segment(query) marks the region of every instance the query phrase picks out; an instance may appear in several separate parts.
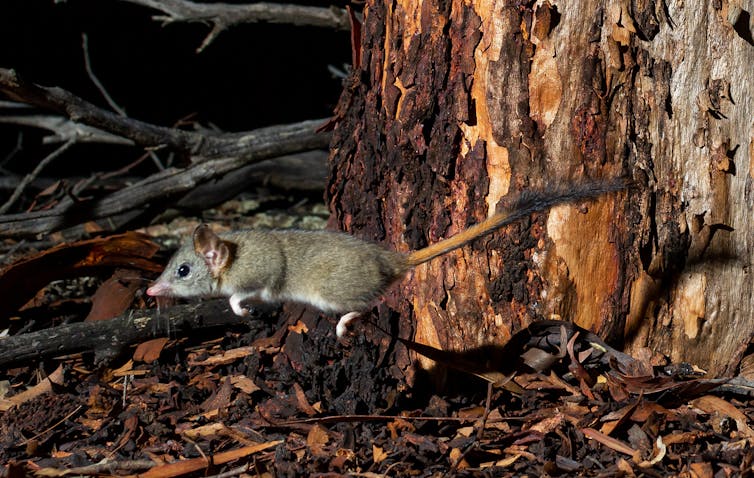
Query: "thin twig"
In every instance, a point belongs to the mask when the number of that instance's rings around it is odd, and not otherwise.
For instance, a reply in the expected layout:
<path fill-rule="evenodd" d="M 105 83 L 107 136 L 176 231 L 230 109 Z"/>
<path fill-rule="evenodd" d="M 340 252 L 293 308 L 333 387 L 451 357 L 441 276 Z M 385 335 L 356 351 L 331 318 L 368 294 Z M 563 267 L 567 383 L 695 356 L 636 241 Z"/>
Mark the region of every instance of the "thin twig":
<path fill-rule="evenodd" d="M 122 175 L 127 173 L 150 157 L 148 152 L 140 156 L 135 160 L 121 168 L 116 170 L 105 173 L 100 176 L 101 179 L 108 179 Z"/>
<path fill-rule="evenodd" d="M 87 73 L 94 84 L 114 111 L 115 111 L 124 117 L 128 117 L 125 109 L 118 105 L 110 95 L 102 83 L 94 73 L 91 64 L 88 48 L 88 37 L 86 33 L 82 33 L 82 48 L 84 57 L 85 67 Z M 151 158 L 159 170 L 164 170 L 164 167 L 154 151 L 148 151 L 147 156 Z M 137 160 L 137 164 L 141 162 L 141 160 Z"/>
<path fill-rule="evenodd" d="M 246 464 L 239 467 L 234 468 L 225 472 L 214 475 L 205 476 L 205 478 L 228 478 L 246 473 L 250 470 L 251 466 L 250 464 Z"/>
<path fill-rule="evenodd" d="M 102 130 L 84 125 L 55 114 L 6 115 L 0 109 L 0 123 L 12 124 L 47 130 L 53 133 L 42 138 L 42 144 L 61 144 L 75 137 L 78 143 L 90 143 L 134 146 L 134 142 L 123 137 L 108 133 Z"/>
<path fill-rule="evenodd" d="M 148 470 L 156 465 L 155 461 L 147 460 L 106 460 L 90 465 L 66 469 L 65 474 L 74 476 L 79 475 L 115 475 L 116 472 Z"/>
<path fill-rule="evenodd" d="M 76 141 L 74 137 L 47 156 L 38 164 L 32 172 L 24 177 L 15 189 L 8 201 L 0 207 L 0 214 L 5 214 L 18 199 L 29 184 L 40 174 L 43 169 L 73 145 Z"/>
<path fill-rule="evenodd" d="M 138 213 L 151 205 L 160 203 L 168 198 L 181 197 L 201 184 L 239 169 L 249 164 L 257 163 L 265 159 L 291 153 L 325 147 L 328 137 L 314 131 L 321 120 L 316 120 L 278 127 L 263 128 L 239 138 L 236 144 L 229 144 L 225 149 L 230 157 L 195 163 L 184 169 L 172 169 L 156 173 L 143 180 L 103 197 L 83 203 L 65 198 L 53 208 L 20 214 L 0 215 L 0 236 L 26 237 L 55 231 L 82 223 L 106 218 L 111 219 L 124 215 L 125 219 L 132 220 Z"/>
<path fill-rule="evenodd" d="M 148 146 L 166 145 L 182 151 L 201 150 L 205 141 L 211 144 L 210 148 L 218 146 L 215 142 L 198 134 L 159 126 L 120 116 L 96 106 L 64 89 L 44 87 L 26 81 L 13 70 L 0 68 L 0 91 L 11 99 L 60 113 L 77 123 L 81 123 L 101 129 L 132 140 L 138 144 Z"/>
<path fill-rule="evenodd" d="M 485 429 L 491 409 L 492 392 L 494 388 L 494 384 L 490 382 L 487 389 L 487 395 L 485 403 L 485 410 L 477 426 L 477 432 L 474 441 L 468 445 L 462 453 L 455 459 L 447 473 L 442 476 L 447 476 L 451 473 L 455 473 L 458 467 L 464 459 L 470 452 L 478 447 L 483 437 L 483 433 Z"/>
<path fill-rule="evenodd" d="M 22 150 L 23 140 L 23 133 L 24 132 L 20 131 L 17 136 L 16 144 L 13 149 L 6 156 L 0 163 L 0 169 L 6 164 Z"/>
<path fill-rule="evenodd" d="M 88 48 L 88 37 L 86 33 L 82 33 L 82 47 L 84 59 L 85 69 L 90 79 L 103 96 L 112 109 L 122 116 L 127 116 L 126 111 L 114 101 L 98 78 L 94 73 L 91 64 Z"/>
<path fill-rule="evenodd" d="M 463 423 L 480 420 L 476 417 L 463 417 L 451 416 L 447 417 L 429 416 L 378 415 L 338 415 L 336 416 L 331 416 L 289 420 L 287 421 L 270 421 L 271 426 L 276 427 L 297 427 L 305 425 L 319 424 L 323 425 L 343 423 L 377 422 L 399 420 L 422 422 L 452 422 Z M 522 417 L 500 417 L 499 419 L 489 420 L 485 419 L 485 423 L 492 423 L 514 421 L 521 421 Z"/>
<path fill-rule="evenodd" d="M 53 430 L 73 416 L 80 411 L 83 407 L 83 405 L 80 405 L 58 421 L 46 429 L 38 433 L 32 437 L 22 441 L 19 445 L 25 445 L 28 443 Z"/>

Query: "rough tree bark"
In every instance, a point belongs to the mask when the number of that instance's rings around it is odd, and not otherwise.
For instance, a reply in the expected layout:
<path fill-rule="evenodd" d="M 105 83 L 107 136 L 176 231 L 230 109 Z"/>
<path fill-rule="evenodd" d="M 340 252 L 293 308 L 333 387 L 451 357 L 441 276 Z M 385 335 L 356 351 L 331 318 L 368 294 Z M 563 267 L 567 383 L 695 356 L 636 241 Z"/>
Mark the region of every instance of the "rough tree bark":
<path fill-rule="evenodd" d="M 367 1 L 355 69 L 341 99 L 335 131 L 328 193 L 335 226 L 408 252 L 450 236 L 491 214 L 500 200 L 528 188 L 540 189 L 585 178 L 632 177 L 639 186 L 630 192 L 611 195 L 591 203 L 560 206 L 419 267 L 387 295 L 386 306 L 375 310 L 383 324 L 400 313 L 399 332 L 427 344 L 454 350 L 505 342 L 514 331 L 536 319 L 557 317 L 573 321 L 634 353 L 644 346 L 674 361 L 686 360 L 717 374 L 733 374 L 752 337 L 751 231 L 754 95 L 751 67 L 754 62 L 750 9 L 736 1 L 547 1 Z M 397 360 L 411 380 L 408 357 Z"/>

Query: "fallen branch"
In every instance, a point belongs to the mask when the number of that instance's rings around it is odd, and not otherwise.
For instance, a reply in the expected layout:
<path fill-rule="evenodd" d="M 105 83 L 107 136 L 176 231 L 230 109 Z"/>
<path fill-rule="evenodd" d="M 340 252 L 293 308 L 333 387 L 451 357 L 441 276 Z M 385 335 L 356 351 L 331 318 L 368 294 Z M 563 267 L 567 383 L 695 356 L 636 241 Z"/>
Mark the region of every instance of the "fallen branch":
<path fill-rule="evenodd" d="M 286 23 L 295 25 L 323 27 L 341 30 L 350 30 L 350 25 L 347 13 L 345 9 L 333 7 L 328 8 L 309 6 L 261 2 L 250 4 L 206 3 L 196 3 L 185 0 L 121 0 L 134 4 L 152 8 L 166 14 L 153 16 L 154 20 L 167 24 L 177 22 L 199 22 L 212 24 L 212 29 L 196 52 L 201 52 L 223 31 L 238 24 L 264 22 L 271 23 Z"/>
<path fill-rule="evenodd" d="M 240 193 L 249 189 L 249 184 L 255 184 L 272 187 L 284 190 L 294 190 L 320 193 L 324 191 L 327 172 L 327 151 L 313 150 L 292 155 L 288 155 L 245 166 L 225 176 L 214 181 L 205 182 L 186 194 L 174 204 L 176 209 L 190 211 L 200 211 L 214 206 L 234 197 Z"/>
<path fill-rule="evenodd" d="M 250 315 L 246 317 L 238 317 L 230 310 L 227 300 L 220 299 L 187 305 L 173 307 L 163 311 L 152 310 L 130 311 L 123 316 L 107 320 L 85 322 L 63 325 L 30 333 L 7 337 L 0 340 L 0 366 L 25 363 L 31 360 L 37 360 L 83 352 L 94 352 L 98 364 L 118 355 L 128 346 L 158 337 L 174 337 L 191 331 L 219 327 L 246 325 L 257 328 L 263 324 L 259 321 L 270 314 L 272 309 L 268 307 L 253 308 Z"/>
<path fill-rule="evenodd" d="M 42 129 L 52 132 L 54 134 L 43 136 L 42 144 L 52 144 L 65 143 L 72 139 L 79 143 L 93 143 L 123 145 L 134 146 L 134 141 L 82 124 L 74 122 L 67 118 L 56 114 L 42 113 L 27 104 L 7 101 L 0 101 L 0 123 L 13 124 Z"/>
<path fill-rule="evenodd" d="M 137 183 L 99 199 L 78 201 L 66 196 L 56 207 L 46 210 L 0 216 L 0 236 L 26 237 L 42 233 L 48 233 L 85 222 L 144 210 L 194 189 L 197 185 L 236 170 L 248 164 L 255 163 L 273 156 L 279 156 L 287 153 L 323 147 L 321 136 L 314 132 L 314 128 L 321 121 L 308 121 L 292 125 L 260 129 L 256 138 L 256 144 L 250 145 L 245 155 L 196 163 L 184 169 L 169 169 L 155 174 Z"/>
<path fill-rule="evenodd" d="M 314 129 L 323 123 L 325 119 L 307 121 L 293 125 L 263 128 L 249 132 L 219 134 L 210 132 L 202 133 L 182 130 L 155 125 L 116 114 L 98 107 L 62 88 L 41 86 L 25 81 L 12 70 L 0 68 L 0 91 L 13 100 L 57 112 L 77 122 L 129 139 L 142 146 L 153 148 L 169 148 L 190 156 L 193 162 L 236 156 L 250 162 L 299 151 L 326 147 L 330 135 L 315 133 Z M 302 149 L 291 149 L 290 141 Z"/>
<path fill-rule="evenodd" d="M 323 150 L 312 150 L 273 158 L 245 166 L 218 180 L 202 184 L 179 200 L 175 206 L 180 209 L 193 209 L 199 205 L 205 208 L 215 200 L 222 202 L 221 193 L 226 194 L 231 190 L 233 196 L 243 189 L 248 189 L 250 184 L 258 184 L 284 190 L 313 191 L 324 191 L 327 172 L 327 152 Z M 105 191 L 119 189 L 139 181 L 144 178 L 128 175 L 117 175 L 119 176 L 97 177 L 91 186 L 97 191 Z M 0 190 L 5 192 L 15 190 L 25 177 L 9 173 L 0 176 Z M 36 191 L 47 188 L 58 182 L 60 179 L 46 176 L 40 176 L 32 180 L 27 187 Z M 92 182 L 93 177 L 68 177 L 65 182 L 75 185 L 85 182 Z M 77 186 L 76 190 L 84 193 L 91 191 L 90 186 L 83 188 Z M 201 196 L 201 200 L 196 200 L 196 196 Z"/>
<path fill-rule="evenodd" d="M 190 156 L 193 163 L 186 168 L 164 170 L 128 187 L 102 198 L 89 200 L 67 197 L 56 206 L 47 210 L 0 216 L 0 236 L 27 237 L 42 233 L 48 233 L 87 222 L 120 216 L 128 222 L 149 208 L 181 196 L 203 182 L 223 176 L 244 166 L 270 158 L 303 151 L 326 148 L 329 142 L 329 134 L 316 132 L 316 128 L 323 123 L 324 119 L 304 121 L 294 124 L 262 128 L 249 132 L 226 134 L 192 132 L 159 126 L 121 116 L 102 109 L 60 88 L 49 88 L 26 82 L 18 77 L 13 70 L 0 69 L 0 91 L 14 100 L 53 110 L 67 116 L 72 120 L 130 139 L 145 147 L 167 147 Z"/>

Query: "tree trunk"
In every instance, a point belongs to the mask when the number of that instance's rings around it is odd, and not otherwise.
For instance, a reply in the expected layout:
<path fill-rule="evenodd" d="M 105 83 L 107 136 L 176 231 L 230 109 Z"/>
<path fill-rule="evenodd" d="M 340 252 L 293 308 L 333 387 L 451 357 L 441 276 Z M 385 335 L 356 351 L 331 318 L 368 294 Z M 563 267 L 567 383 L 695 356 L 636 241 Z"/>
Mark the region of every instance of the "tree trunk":
<path fill-rule="evenodd" d="M 572 321 L 635 353 L 643 346 L 674 361 L 686 360 L 718 374 L 733 373 L 752 336 L 751 225 L 754 97 L 751 72 L 754 56 L 749 13 L 736 2 L 585 1 L 581 2 L 477 2 L 425 1 L 367 2 L 355 69 L 341 99 L 334 137 L 328 194 L 335 226 L 406 252 L 453 235 L 493 213 L 500 200 L 528 189 L 545 190 L 553 185 L 626 176 L 636 180 L 636 188 L 583 204 L 563 205 L 529 218 L 417 268 L 389 292 L 376 313 L 384 325 L 398 315 L 397 332 L 438 348 L 459 350 L 506 342 L 513 332 L 535 320 L 554 317 Z M 396 364 L 412 379 L 409 357 L 401 355 Z M 735 231 L 714 233 L 729 226 Z"/>

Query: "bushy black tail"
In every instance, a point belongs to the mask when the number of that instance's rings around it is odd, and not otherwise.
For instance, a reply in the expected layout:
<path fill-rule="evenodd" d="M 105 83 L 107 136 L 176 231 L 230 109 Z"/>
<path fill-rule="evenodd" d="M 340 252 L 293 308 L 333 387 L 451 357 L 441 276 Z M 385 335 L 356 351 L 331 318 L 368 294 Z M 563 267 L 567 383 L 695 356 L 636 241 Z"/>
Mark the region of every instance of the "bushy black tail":
<path fill-rule="evenodd" d="M 605 194 L 629 188 L 633 183 L 623 177 L 618 179 L 585 181 L 580 183 L 559 185 L 548 190 L 526 191 L 522 193 L 502 210 L 484 221 L 471 227 L 456 235 L 410 254 L 407 261 L 409 266 L 415 266 L 455 249 L 461 247 L 474 240 L 533 213 L 545 210 L 557 205 L 596 198 Z"/>

